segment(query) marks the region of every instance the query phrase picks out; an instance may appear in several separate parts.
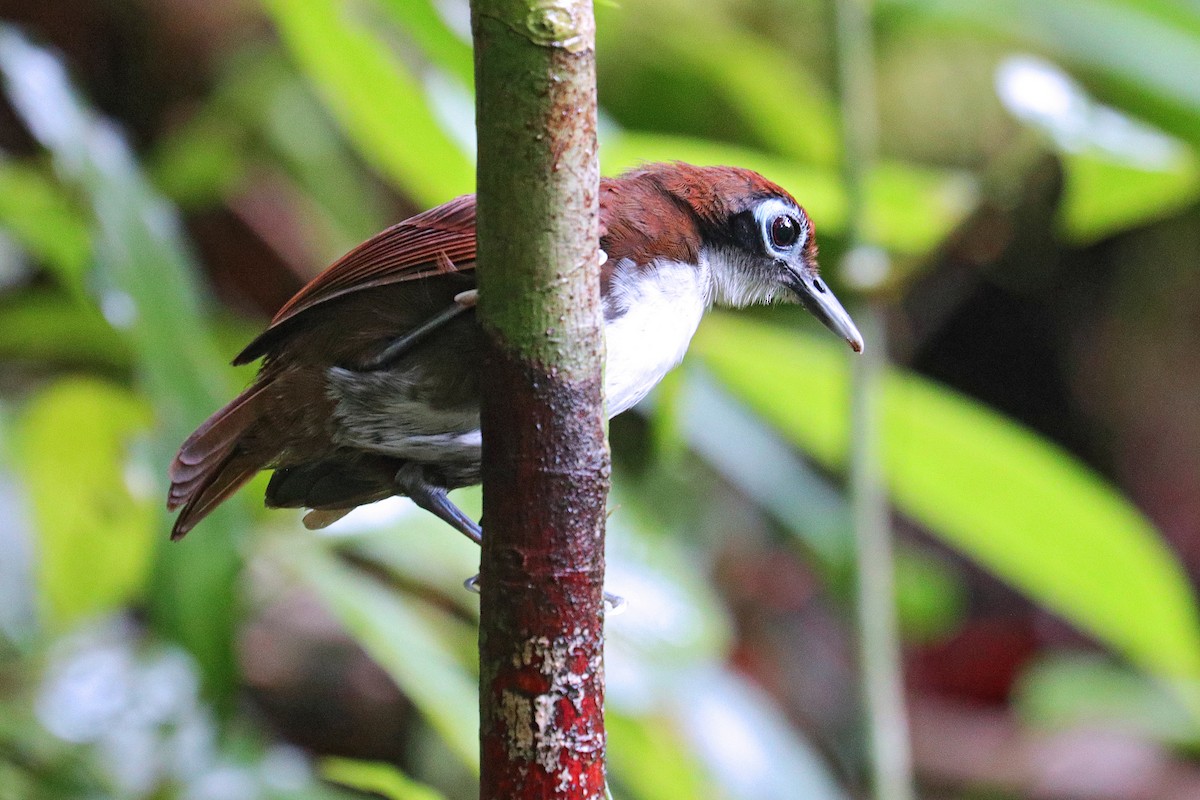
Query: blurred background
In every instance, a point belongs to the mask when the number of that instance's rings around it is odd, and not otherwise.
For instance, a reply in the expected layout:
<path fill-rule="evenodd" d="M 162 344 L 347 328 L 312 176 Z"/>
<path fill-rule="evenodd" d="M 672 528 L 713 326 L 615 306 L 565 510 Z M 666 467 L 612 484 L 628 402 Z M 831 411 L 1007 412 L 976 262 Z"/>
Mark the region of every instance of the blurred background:
<path fill-rule="evenodd" d="M 867 798 L 873 782 L 856 607 L 885 581 L 856 590 L 855 509 L 871 503 L 848 477 L 851 397 L 866 392 L 880 415 L 876 453 L 864 465 L 879 472 L 890 503 L 900 655 L 876 667 L 902 671 L 908 722 L 876 722 L 910 738 L 919 798 L 1200 798 L 1200 636 L 1195 597 L 1200 547 L 1200 7 L 1191 0 L 877 0 L 866 57 L 848 61 L 831 0 L 627 0 L 597 3 L 602 160 L 606 174 L 659 158 L 751 166 L 792 190 L 816 221 L 826 275 L 846 304 L 886 333 L 888 359 L 854 375 L 848 350 L 793 307 L 709 318 L 686 361 L 645 404 L 611 423 L 615 476 L 609 537 L 610 589 L 629 602 L 608 624 L 610 782 L 618 800 Z M 259 480 L 178 545 L 168 543 L 164 470 L 177 444 L 253 375 L 225 365 L 283 301 L 340 253 L 392 222 L 473 188 L 472 68 L 467 0 L 3 0 L 0 28 L 0 798 L 446 798 L 476 796 L 475 596 L 461 589 L 479 557 L 466 540 L 399 500 L 360 510 L 320 535 L 303 530 L 297 513 L 263 511 Z M 847 103 L 878 111 L 878 136 L 845 163 Z M 848 99 L 836 63 L 866 74 L 867 95 Z M 477 513 L 477 491 L 457 498 Z"/>

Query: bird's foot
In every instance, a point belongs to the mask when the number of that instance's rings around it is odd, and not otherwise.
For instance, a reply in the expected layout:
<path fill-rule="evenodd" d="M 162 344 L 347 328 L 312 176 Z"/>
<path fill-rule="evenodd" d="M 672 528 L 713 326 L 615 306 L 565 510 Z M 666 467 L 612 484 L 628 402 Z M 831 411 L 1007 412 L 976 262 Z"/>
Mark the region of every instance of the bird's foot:
<path fill-rule="evenodd" d="M 482 544 L 482 530 L 474 520 L 449 500 L 447 490 L 428 481 L 425 476 L 423 468 L 419 464 L 411 463 L 403 466 L 396 474 L 394 481 L 397 487 L 419 507 L 432 513 L 462 533 L 478 545 Z"/>
<path fill-rule="evenodd" d="M 432 513 L 465 535 L 478 545 L 482 544 L 483 533 L 479 524 L 449 500 L 447 490 L 428 481 L 421 466 L 416 464 L 407 464 L 396 473 L 395 480 L 397 487 L 420 507 Z M 623 612 L 628 603 L 624 598 L 604 591 L 604 599 L 609 617 Z M 464 588 L 478 594 L 480 575 L 475 575 L 464 582 Z"/>
<path fill-rule="evenodd" d="M 627 608 L 628 602 L 625 598 L 605 591 L 603 595 L 607 616 L 615 616 L 624 612 Z M 477 574 L 464 581 L 463 587 L 473 593 L 480 594 L 480 586 L 481 576 Z"/>

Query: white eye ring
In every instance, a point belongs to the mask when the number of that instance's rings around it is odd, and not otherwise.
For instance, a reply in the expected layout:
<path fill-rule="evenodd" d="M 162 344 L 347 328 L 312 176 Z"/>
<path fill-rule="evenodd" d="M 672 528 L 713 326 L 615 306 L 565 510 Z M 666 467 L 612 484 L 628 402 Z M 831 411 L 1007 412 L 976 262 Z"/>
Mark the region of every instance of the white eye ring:
<path fill-rule="evenodd" d="M 784 254 L 803 249 L 807 242 L 809 231 L 805 218 L 793 204 L 779 198 L 770 198 L 762 202 L 755 208 L 753 213 L 758 224 L 763 243 L 769 253 Z M 784 249 L 775 245 L 772 229 L 775 220 L 781 216 L 791 218 L 798 229 L 795 241 Z"/>

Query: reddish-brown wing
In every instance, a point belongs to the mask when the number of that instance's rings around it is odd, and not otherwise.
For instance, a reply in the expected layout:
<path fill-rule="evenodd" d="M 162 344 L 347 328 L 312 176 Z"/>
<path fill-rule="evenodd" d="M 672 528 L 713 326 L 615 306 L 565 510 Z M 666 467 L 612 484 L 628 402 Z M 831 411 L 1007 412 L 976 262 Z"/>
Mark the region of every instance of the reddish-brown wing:
<path fill-rule="evenodd" d="M 476 252 L 475 223 L 475 195 L 465 195 L 405 220 L 383 231 L 352 250 L 307 284 L 278 311 L 270 326 L 251 342 L 234 360 L 235 365 L 245 364 L 265 355 L 282 334 L 280 328 L 316 306 L 359 290 L 416 280 L 450 272 L 468 272 L 474 269 Z M 610 230 L 631 233 L 614 224 L 615 218 L 638 208 L 637 204 L 613 203 L 611 191 L 620 180 L 604 179 L 602 183 L 601 218 L 601 237 L 607 239 Z M 640 242 L 654 238 L 653 233 L 642 232 L 631 238 Z"/>
<path fill-rule="evenodd" d="M 475 195 L 464 195 L 401 222 L 383 231 L 352 250 L 325 270 L 305 286 L 279 310 L 268 328 L 246 347 L 235 359 L 234 364 L 248 363 L 266 354 L 279 328 L 315 306 L 359 290 L 423 278 L 447 272 L 472 270 L 475 264 Z"/>

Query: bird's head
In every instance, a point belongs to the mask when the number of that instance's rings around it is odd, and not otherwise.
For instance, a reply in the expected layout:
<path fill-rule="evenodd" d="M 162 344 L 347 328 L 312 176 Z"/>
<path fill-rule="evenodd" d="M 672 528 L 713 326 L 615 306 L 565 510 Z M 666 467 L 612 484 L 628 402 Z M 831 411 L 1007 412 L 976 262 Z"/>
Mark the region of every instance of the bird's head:
<path fill-rule="evenodd" d="M 820 276 L 814 225 L 805 211 L 787 191 L 753 171 L 734 167 L 700 167 L 679 163 L 653 164 L 622 177 L 634 186 L 643 186 L 642 191 L 661 195 L 666 201 L 652 220 L 643 219 L 638 232 L 649 247 L 687 253 L 689 262 L 706 264 L 712 278 L 711 301 L 718 305 L 737 307 L 783 301 L 799 303 L 859 353 L 863 348 L 863 339 L 851 318 Z"/>

